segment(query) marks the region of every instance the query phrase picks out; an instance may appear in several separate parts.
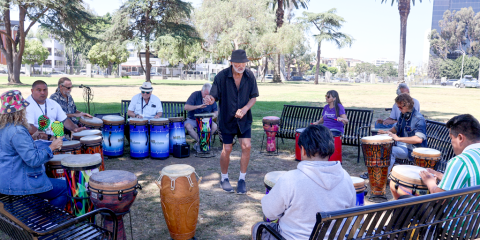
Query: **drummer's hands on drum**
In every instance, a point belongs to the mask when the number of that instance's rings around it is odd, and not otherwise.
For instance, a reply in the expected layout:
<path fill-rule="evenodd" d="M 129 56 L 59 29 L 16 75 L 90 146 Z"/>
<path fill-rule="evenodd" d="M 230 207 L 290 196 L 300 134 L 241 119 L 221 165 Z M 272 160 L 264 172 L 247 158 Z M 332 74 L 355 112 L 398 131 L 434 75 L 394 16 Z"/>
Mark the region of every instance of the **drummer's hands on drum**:
<path fill-rule="evenodd" d="M 87 129 L 86 127 L 78 127 L 74 129 L 73 128 L 73 132 L 80 132 Z"/>
<path fill-rule="evenodd" d="M 399 137 L 395 134 L 389 131 L 385 132 L 391 137 L 392 137 L 393 140 L 398 141 L 399 139 Z"/>
<path fill-rule="evenodd" d="M 56 150 L 60 150 L 63 144 L 63 139 L 61 138 L 55 138 L 57 139 L 53 139 L 52 143 L 49 146 L 52 151 L 52 152 Z"/>
<path fill-rule="evenodd" d="M 135 118 L 143 119 L 143 116 L 138 114 L 137 115 L 136 113 Z"/>
<path fill-rule="evenodd" d="M 384 124 L 383 123 L 384 120 L 380 118 L 376 121 L 376 123 L 380 124 Z"/>
<path fill-rule="evenodd" d="M 424 184 L 430 189 L 430 186 L 436 186 L 437 180 L 437 178 L 431 173 L 427 171 L 420 171 L 420 176 Z"/>
<path fill-rule="evenodd" d="M 434 175 L 438 180 L 442 180 L 443 178 L 443 173 L 441 173 L 429 168 L 425 169 L 430 173 Z"/>

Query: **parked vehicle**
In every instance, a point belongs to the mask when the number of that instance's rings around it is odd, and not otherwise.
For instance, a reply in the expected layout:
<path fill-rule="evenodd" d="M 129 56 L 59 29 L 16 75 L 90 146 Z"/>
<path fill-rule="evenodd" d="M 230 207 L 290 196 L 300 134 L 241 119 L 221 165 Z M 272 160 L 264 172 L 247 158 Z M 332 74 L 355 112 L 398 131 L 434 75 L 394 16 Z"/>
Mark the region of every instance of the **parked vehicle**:
<path fill-rule="evenodd" d="M 479 88 L 480 86 L 479 82 L 474 78 L 470 75 L 465 75 L 465 77 L 455 83 L 454 84 L 455 87 L 459 88 L 470 87 L 475 88 Z"/>
<path fill-rule="evenodd" d="M 453 86 L 455 82 L 459 81 L 459 79 L 449 79 L 445 82 L 442 82 L 441 85 L 444 86 Z"/>
<path fill-rule="evenodd" d="M 306 80 L 306 79 L 300 76 L 292 76 L 290 79 L 290 81 L 302 81 Z"/>
<path fill-rule="evenodd" d="M 265 77 L 265 79 L 268 79 L 273 80 L 273 74 L 266 74 Z"/>
<path fill-rule="evenodd" d="M 354 82 L 357 83 L 361 83 L 363 79 L 361 79 L 357 77 L 358 78 L 355 78 Z"/>
<path fill-rule="evenodd" d="M 151 72 L 150 75 L 153 76 L 162 76 L 162 74 L 157 72 Z"/>
<path fill-rule="evenodd" d="M 313 75 L 308 75 L 304 77 L 306 78 L 305 79 L 310 81 L 315 79 L 315 76 Z"/>
<path fill-rule="evenodd" d="M 137 71 L 131 71 L 133 72 L 128 72 L 127 75 L 130 76 L 140 76 L 139 72 Z"/>

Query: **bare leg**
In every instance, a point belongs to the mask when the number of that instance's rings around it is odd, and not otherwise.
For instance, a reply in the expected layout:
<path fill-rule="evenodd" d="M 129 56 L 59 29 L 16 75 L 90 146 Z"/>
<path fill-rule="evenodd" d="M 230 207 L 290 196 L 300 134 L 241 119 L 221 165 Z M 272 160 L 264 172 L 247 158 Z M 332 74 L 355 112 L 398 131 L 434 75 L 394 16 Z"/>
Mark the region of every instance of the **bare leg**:
<path fill-rule="evenodd" d="M 217 124 L 214 122 L 212 122 L 211 132 L 211 136 L 212 138 L 217 129 Z"/>
<path fill-rule="evenodd" d="M 239 138 L 239 141 L 241 145 L 242 151 L 240 166 L 240 170 L 242 173 L 246 173 L 249 162 L 251 149 L 251 139 L 249 138 Z"/>
<path fill-rule="evenodd" d="M 194 128 L 190 123 L 186 123 L 185 125 L 185 129 L 186 128 L 189 135 L 198 142 L 199 142 L 199 138 L 197 133 Z"/>
<path fill-rule="evenodd" d="M 223 144 L 223 149 L 220 158 L 220 162 L 221 170 L 222 174 L 227 174 L 230 160 L 230 156 L 232 149 L 232 144 Z"/>

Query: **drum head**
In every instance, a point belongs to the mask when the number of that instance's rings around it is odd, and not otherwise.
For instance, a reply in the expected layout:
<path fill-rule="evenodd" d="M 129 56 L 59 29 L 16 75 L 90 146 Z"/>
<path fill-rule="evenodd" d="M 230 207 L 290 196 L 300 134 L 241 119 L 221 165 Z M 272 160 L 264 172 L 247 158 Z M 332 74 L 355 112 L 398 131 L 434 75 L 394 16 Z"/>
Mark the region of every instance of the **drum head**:
<path fill-rule="evenodd" d="M 77 139 L 78 137 L 78 139 L 85 136 L 96 135 L 100 135 L 103 133 L 99 130 L 83 130 L 83 131 L 75 133 L 72 134 L 73 138 Z"/>
<path fill-rule="evenodd" d="M 387 135 L 382 134 L 382 135 L 369 136 L 361 138 L 362 143 L 371 144 L 378 144 L 389 143 L 393 143 L 393 138 Z"/>
<path fill-rule="evenodd" d="M 354 188 L 357 189 L 365 188 L 365 180 L 361 178 L 357 177 L 355 177 L 351 176 L 351 179 L 353 183 Z"/>
<path fill-rule="evenodd" d="M 211 113 L 202 113 L 200 114 L 194 114 L 194 117 L 205 118 L 211 118 L 215 115 Z"/>
<path fill-rule="evenodd" d="M 102 141 L 102 137 L 100 136 L 94 135 L 90 135 L 92 136 L 86 136 L 81 138 L 80 141 L 82 144 L 93 143 L 101 142 Z"/>
<path fill-rule="evenodd" d="M 147 119 L 133 118 L 129 118 L 128 120 L 129 124 L 133 124 L 135 123 L 137 125 L 146 125 L 148 124 L 148 120 Z"/>
<path fill-rule="evenodd" d="M 431 148 L 414 148 L 412 152 L 412 156 L 423 157 L 434 158 L 439 157 L 441 156 L 441 152 L 435 149 Z"/>
<path fill-rule="evenodd" d="M 186 164 L 174 164 L 165 167 L 162 169 L 161 174 L 162 174 L 169 177 L 184 177 L 189 176 L 195 171 L 194 167 L 191 166 Z"/>
<path fill-rule="evenodd" d="M 61 165 L 61 161 L 66 157 L 72 156 L 72 154 L 59 154 L 57 155 L 53 155 L 53 158 L 48 161 L 47 164 L 52 165 Z"/>
<path fill-rule="evenodd" d="M 266 124 L 264 123 L 271 124 L 279 124 L 280 120 L 280 118 L 275 116 L 266 116 L 268 117 L 264 117 L 262 120 L 263 123 Z"/>
<path fill-rule="evenodd" d="M 287 171 L 274 171 L 266 174 L 264 178 L 264 184 L 272 188 L 273 188 L 276 183 L 280 177 L 284 175 Z"/>
<path fill-rule="evenodd" d="M 392 128 L 375 128 L 371 129 L 371 132 L 377 132 L 381 130 L 386 131 L 388 131 Z"/>
<path fill-rule="evenodd" d="M 95 154 L 83 154 L 73 155 L 63 158 L 61 161 L 62 166 L 67 167 L 76 168 L 89 167 L 101 164 L 102 160 L 101 155 L 97 153 Z"/>
<path fill-rule="evenodd" d="M 121 170 L 108 170 L 104 171 L 95 173 L 90 176 L 89 185 L 89 190 L 91 186 L 93 191 L 97 192 L 95 189 L 112 191 L 127 190 L 123 192 L 133 191 L 138 182 L 136 175 L 130 172 Z"/>
<path fill-rule="evenodd" d="M 80 141 L 73 140 L 71 141 L 64 141 L 62 147 L 62 149 L 66 148 L 67 149 L 71 149 L 76 148 L 81 146 Z"/>
<path fill-rule="evenodd" d="M 426 169 L 421 167 L 409 165 L 397 165 L 392 168 L 391 172 L 391 176 L 397 179 L 402 181 L 402 184 L 408 183 L 411 185 L 418 185 L 422 186 L 426 188 L 426 187 L 420 177 L 419 173 L 422 171 L 426 171 Z"/>
<path fill-rule="evenodd" d="M 182 117 L 170 117 L 172 118 L 168 118 L 170 122 L 180 122 L 184 121 L 184 118 Z"/>
<path fill-rule="evenodd" d="M 124 122 L 124 118 L 120 116 L 114 115 L 105 115 L 107 116 L 103 116 L 102 121 L 103 119 L 104 124 L 123 124 Z"/>
<path fill-rule="evenodd" d="M 169 119 L 167 118 L 159 118 L 157 119 L 150 119 L 149 122 L 151 125 L 167 125 L 169 123 Z"/>
<path fill-rule="evenodd" d="M 103 123 L 102 119 L 101 119 L 94 117 L 91 118 L 83 116 L 80 118 L 80 122 L 86 125 L 97 126 L 102 126 L 103 124 Z"/>
<path fill-rule="evenodd" d="M 298 133 L 302 133 L 305 129 L 306 128 L 298 128 L 300 129 L 296 129 L 297 134 Z"/>

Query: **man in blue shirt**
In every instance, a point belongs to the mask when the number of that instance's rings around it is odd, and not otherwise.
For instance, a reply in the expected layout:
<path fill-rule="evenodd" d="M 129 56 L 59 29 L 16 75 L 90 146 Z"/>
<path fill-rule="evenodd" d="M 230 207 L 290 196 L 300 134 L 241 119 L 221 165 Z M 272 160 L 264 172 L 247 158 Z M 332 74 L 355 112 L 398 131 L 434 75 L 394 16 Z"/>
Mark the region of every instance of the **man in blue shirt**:
<path fill-rule="evenodd" d="M 218 115 L 218 110 L 217 103 L 210 105 L 206 105 L 203 100 L 205 96 L 209 95 L 212 85 L 209 83 L 205 83 L 203 86 L 201 91 L 196 91 L 191 94 L 186 103 L 184 108 L 188 113 L 188 117 L 185 122 L 185 126 L 190 136 L 196 140 L 194 148 L 197 152 L 200 152 L 199 142 L 199 138 L 196 130 L 197 126 L 195 114 L 211 113 L 215 116 L 211 117 L 214 118 Z M 215 122 L 212 122 L 211 131 L 212 136 L 218 128 Z"/>

